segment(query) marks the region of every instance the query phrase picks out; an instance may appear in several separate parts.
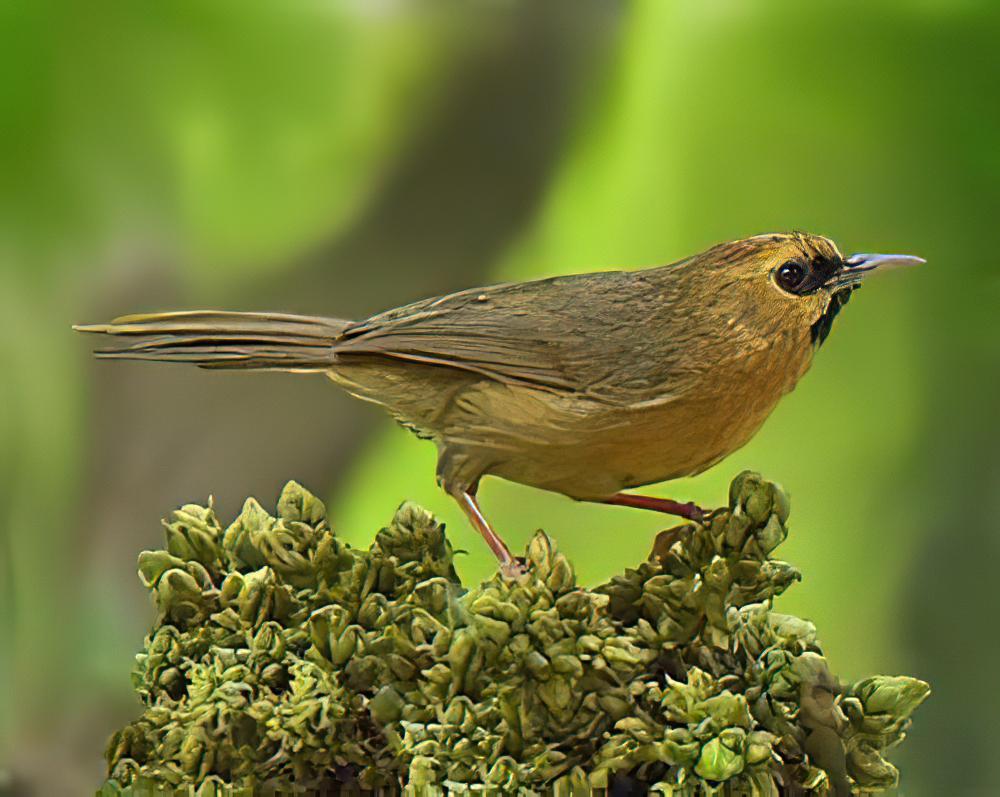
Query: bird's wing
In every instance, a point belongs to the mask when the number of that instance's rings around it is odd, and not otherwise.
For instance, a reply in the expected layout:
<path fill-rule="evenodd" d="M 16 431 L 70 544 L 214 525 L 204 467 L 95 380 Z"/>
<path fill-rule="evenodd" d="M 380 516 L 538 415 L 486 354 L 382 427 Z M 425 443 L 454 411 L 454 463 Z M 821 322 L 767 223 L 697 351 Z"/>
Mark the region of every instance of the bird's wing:
<path fill-rule="evenodd" d="M 350 326 L 334 346 L 338 356 L 375 355 L 466 370 L 501 382 L 521 384 L 549 391 L 600 395 L 602 386 L 622 381 L 621 368 L 644 343 L 643 335 L 637 336 L 653 305 L 648 285 L 636 272 L 603 272 L 470 290 L 420 302 L 384 313 Z"/>

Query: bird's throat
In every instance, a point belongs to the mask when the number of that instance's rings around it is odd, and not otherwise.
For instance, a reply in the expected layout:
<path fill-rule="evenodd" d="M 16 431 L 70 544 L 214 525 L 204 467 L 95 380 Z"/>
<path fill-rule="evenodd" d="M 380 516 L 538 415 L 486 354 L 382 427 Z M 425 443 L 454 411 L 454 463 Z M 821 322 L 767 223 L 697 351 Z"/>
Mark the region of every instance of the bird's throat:
<path fill-rule="evenodd" d="M 852 285 L 839 289 L 833 293 L 826 308 L 819 318 L 814 322 L 811 328 L 811 341 L 815 347 L 819 347 L 825 341 L 829 334 L 834 320 L 844 305 L 848 302 L 851 295 L 857 286 Z"/>

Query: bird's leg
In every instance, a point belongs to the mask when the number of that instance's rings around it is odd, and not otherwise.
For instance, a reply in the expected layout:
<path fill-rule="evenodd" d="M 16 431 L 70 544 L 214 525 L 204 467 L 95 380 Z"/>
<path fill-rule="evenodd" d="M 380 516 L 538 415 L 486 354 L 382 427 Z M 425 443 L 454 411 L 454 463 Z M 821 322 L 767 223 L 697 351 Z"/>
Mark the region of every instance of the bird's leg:
<path fill-rule="evenodd" d="M 707 512 L 692 502 L 682 503 L 668 499 L 624 493 L 619 493 L 605 500 L 602 503 L 645 509 L 673 515 L 692 521 L 700 523 L 705 519 Z"/>
<path fill-rule="evenodd" d="M 502 539 L 492 528 L 481 511 L 475 496 L 476 488 L 473 486 L 467 490 L 456 493 L 455 497 L 472 524 L 480 533 L 498 560 L 502 572 L 506 578 L 515 578 L 523 574 L 524 570 L 523 566 L 511 553 L 508 547 Z"/>

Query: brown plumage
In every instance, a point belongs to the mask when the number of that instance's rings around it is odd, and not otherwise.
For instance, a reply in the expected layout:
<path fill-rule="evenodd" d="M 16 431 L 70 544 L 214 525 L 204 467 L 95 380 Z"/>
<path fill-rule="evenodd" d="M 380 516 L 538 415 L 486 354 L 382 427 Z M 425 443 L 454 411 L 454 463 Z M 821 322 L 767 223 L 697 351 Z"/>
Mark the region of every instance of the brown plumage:
<path fill-rule="evenodd" d="M 438 444 L 438 480 L 456 498 L 508 570 L 517 570 L 507 548 L 483 518 L 474 497 L 481 476 L 492 475 L 585 500 L 640 506 L 697 518 L 697 506 L 620 493 L 625 489 L 699 473 L 746 443 L 808 368 L 834 317 L 864 274 L 877 267 L 923 262 L 907 256 L 858 255 L 845 259 L 829 239 L 799 233 L 764 235 L 724 244 L 667 266 L 637 271 L 610 271 L 491 286 L 420 301 L 358 322 L 281 314 L 190 311 L 129 316 L 78 330 L 135 338 L 121 347 L 97 350 L 98 357 L 190 362 L 206 368 L 271 369 L 323 373 L 357 397 L 383 406 L 405 426 Z"/>

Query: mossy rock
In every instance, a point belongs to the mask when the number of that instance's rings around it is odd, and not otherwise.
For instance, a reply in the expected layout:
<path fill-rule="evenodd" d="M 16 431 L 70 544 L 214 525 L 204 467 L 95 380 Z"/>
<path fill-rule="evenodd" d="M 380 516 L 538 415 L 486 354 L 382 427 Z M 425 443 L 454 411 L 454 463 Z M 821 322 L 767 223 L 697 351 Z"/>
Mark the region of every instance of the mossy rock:
<path fill-rule="evenodd" d="M 874 677 L 844 686 L 829 672 L 810 622 L 772 611 L 772 600 L 800 577 L 795 568 L 770 556 L 787 535 L 788 501 L 780 487 L 744 472 L 732 482 L 729 505 L 705 520 L 660 534 L 651 559 L 592 590 L 577 586 L 573 566 L 542 531 L 526 548 L 527 573 L 515 582 L 496 577 L 470 589 L 459 583 L 444 527 L 420 507 L 404 503 L 366 552 L 341 543 L 328 527 L 324 505 L 294 481 L 285 486 L 273 517 L 251 498 L 236 521 L 224 529 L 210 506 L 185 505 L 166 524 L 167 548 L 139 556 L 139 576 L 152 593 L 159 614 L 132 673 L 144 714 L 111 737 L 107 751 L 109 777 L 100 794 L 224 794 L 402 792 L 410 795 L 639 793 L 757 795 L 870 793 L 895 786 L 899 774 L 883 755 L 903 738 L 913 711 L 930 693 L 926 683 L 907 677 Z"/>

